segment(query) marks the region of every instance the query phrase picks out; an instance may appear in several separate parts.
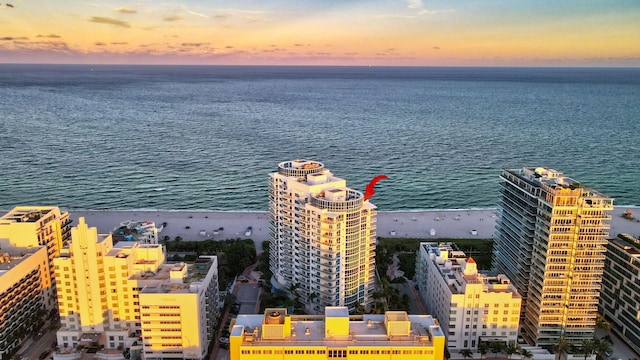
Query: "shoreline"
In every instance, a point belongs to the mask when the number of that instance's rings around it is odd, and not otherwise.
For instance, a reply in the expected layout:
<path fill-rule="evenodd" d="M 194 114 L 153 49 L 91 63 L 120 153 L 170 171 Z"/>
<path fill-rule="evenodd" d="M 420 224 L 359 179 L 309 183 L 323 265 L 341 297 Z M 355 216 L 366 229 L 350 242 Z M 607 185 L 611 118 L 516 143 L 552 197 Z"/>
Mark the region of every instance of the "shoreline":
<path fill-rule="evenodd" d="M 186 241 L 202 241 L 208 239 L 219 240 L 241 238 L 251 238 L 256 244 L 256 248 L 260 253 L 262 241 L 268 240 L 268 211 L 176 210 L 146 209 L 111 210 L 82 210 L 62 209 L 69 212 L 73 227 L 78 223 L 78 218 L 82 216 L 90 227 L 96 227 L 101 235 L 109 233 L 122 222 L 127 220 L 142 221 L 154 221 L 158 229 L 164 221 L 168 224 L 158 235 L 159 241 L 167 235 L 172 239 L 179 235 Z M 418 210 L 378 211 L 376 226 L 377 237 L 438 239 L 449 238 L 469 238 L 488 239 L 494 236 L 497 213 L 497 208 L 485 208 L 483 209 L 440 209 Z M 612 212 L 610 238 L 620 233 L 627 233 L 633 236 L 640 236 L 640 207 L 622 206 L 615 206 Z M 631 210 L 636 219 L 632 220 L 623 219 L 622 214 L 627 210 Z M 251 236 L 245 236 L 245 232 L 250 225 L 252 227 Z M 224 228 L 220 233 L 214 234 L 213 229 Z"/>

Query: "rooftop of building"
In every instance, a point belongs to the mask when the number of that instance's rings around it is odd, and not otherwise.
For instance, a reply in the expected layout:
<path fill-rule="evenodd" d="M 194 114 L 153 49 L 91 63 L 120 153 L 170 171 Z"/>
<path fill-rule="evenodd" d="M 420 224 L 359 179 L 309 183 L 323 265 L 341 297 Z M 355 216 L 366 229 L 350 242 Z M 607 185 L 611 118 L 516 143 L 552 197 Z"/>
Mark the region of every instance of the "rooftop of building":
<path fill-rule="evenodd" d="M 0 276 L 7 272 L 21 263 L 26 260 L 35 253 L 45 246 L 37 246 L 22 248 L 16 248 L 14 247 L 8 248 L 4 245 L 0 251 Z"/>
<path fill-rule="evenodd" d="M 640 239 L 634 237 L 628 234 L 620 234 L 620 237 L 609 240 L 613 245 L 619 248 L 631 256 L 639 260 L 640 260 Z"/>
<path fill-rule="evenodd" d="M 51 211 L 57 208 L 55 207 L 49 207 L 27 206 L 21 206 L 19 207 L 15 207 L 4 215 L 0 217 L 0 220 L 5 220 L 11 222 L 36 222 Z"/>
<path fill-rule="evenodd" d="M 173 294 L 190 293 L 197 291 L 197 287 L 193 287 L 193 285 L 199 285 L 215 263 L 213 259 L 206 257 L 199 257 L 194 264 L 179 263 L 169 264 L 163 264 L 155 271 L 146 271 L 132 275 L 129 279 L 134 280 L 145 281 L 145 286 L 140 293 L 169 293 Z"/>
<path fill-rule="evenodd" d="M 350 316 L 346 307 L 327 307 L 324 315 L 288 315 L 285 309 L 266 309 L 264 315 L 238 315 L 230 336 L 243 336 L 244 343 L 250 343 L 254 346 L 258 345 L 271 346 L 284 343 L 291 345 L 303 344 L 309 346 L 330 344 L 335 346 L 353 344 L 357 342 L 357 346 L 393 346 L 422 343 L 424 347 L 433 341 L 434 336 L 445 336 L 436 320 L 429 315 L 409 315 L 405 312 L 397 311 L 391 311 L 384 314 L 370 314 Z M 273 329 L 284 331 L 278 332 Z"/>
<path fill-rule="evenodd" d="M 295 159 L 297 160 L 285 161 L 278 164 L 278 172 L 283 175 L 288 176 L 303 176 L 308 174 L 321 173 L 325 170 L 323 163 L 311 160 L 299 159 Z"/>
<path fill-rule="evenodd" d="M 521 177 L 529 182 L 543 187 L 549 190 L 571 189 L 570 190 L 582 189 L 581 196 L 586 197 L 608 198 L 609 197 L 591 188 L 585 187 L 579 182 L 566 176 L 561 172 L 551 168 L 545 167 L 524 167 L 521 169 L 503 169 Z"/>
<path fill-rule="evenodd" d="M 461 294 L 465 293 L 467 285 L 483 285 L 483 292 L 500 293 L 511 293 L 512 297 L 520 297 L 515 288 L 505 274 L 500 274 L 496 276 L 489 276 L 478 272 L 476 263 L 471 257 L 467 258 L 466 254 L 462 251 L 458 250 L 456 245 L 452 243 L 421 243 L 421 245 L 429 256 L 429 259 L 447 284 L 451 294 Z"/>
<path fill-rule="evenodd" d="M 150 221 L 144 221 L 126 220 L 128 221 L 121 222 L 119 226 L 113 229 L 112 234 L 114 242 L 116 243 L 124 241 L 157 242 L 157 236 L 158 230 L 156 227 L 154 222 Z"/>

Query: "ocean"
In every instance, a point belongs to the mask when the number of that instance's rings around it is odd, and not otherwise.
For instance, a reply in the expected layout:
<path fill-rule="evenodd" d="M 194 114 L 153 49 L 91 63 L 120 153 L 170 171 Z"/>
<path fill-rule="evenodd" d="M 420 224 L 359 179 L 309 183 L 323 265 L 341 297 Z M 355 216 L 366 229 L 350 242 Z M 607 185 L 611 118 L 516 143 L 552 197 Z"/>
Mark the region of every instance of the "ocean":
<path fill-rule="evenodd" d="M 104 65 L 4 65 L 0 65 L 0 210 L 19 205 L 54 205 L 70 209 L 161 209 L 268 210 L 267 175 L 282 161 L 300 158 L 317 159 L 354 189 L 363 190 L 370 179 L 384 173 L 389 178 L 378 183 L 372 202 L 381 210 L 484 208 L 497 206 L 500 169 L 547 165 L 613 198 L 617 205 L 640 205 L 640 69 L 558 68 L 353 67 L 124 66 Z"/>

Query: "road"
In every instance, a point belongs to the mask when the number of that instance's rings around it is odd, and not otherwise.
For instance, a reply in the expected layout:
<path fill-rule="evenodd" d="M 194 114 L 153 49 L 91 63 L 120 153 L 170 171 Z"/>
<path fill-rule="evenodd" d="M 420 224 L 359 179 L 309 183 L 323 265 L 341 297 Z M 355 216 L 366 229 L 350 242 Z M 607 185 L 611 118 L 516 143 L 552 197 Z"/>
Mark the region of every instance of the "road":
<path fill-rule="evenodd" d="M 56 337 L 55 330 L 48 330 L 40 339 L 36 340 L 31 339 L 26 341 L 22 348 L 23 357 L 30 359 L 39 359 L 40 354 L 47 350 L 51 351 L 52 349 L 51 345 L 56 341 Z M 51 359 L 51 353 L 50 355 L 47 359 Z"/>

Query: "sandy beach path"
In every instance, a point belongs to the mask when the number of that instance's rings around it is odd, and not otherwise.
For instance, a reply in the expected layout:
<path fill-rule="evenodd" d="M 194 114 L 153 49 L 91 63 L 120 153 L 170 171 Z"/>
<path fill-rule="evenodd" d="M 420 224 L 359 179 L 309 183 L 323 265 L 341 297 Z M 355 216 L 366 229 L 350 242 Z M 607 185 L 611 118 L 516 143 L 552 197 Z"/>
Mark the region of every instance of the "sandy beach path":
<path fill-rule="evenodd" d="M 261 242 L 268 239 L 268 212 L 163 210 L 70 210 L 70 217 L 75 221 L 71 224 L 77 224 L 80 216 L 84 216 L 88 225 L 96 227 L 100 233 L 108 233 L 125 220 L 154 221 L 158 227 L 166 221 L 167 225 L 159 235 L 159 238 L 180 236 L 185 240 L 198 241 L 212 238 L 217 240 L 239 238 L 252 238 L 256 243 L 258 251 L 261 251 Z M 388 211 L 379 211 L 377 219 L 377 235 L 383 237 L 437 239 L 444 238 L 491 238 L 495 230 L 497 209 L 460 209 L 458 210 Z M 640 207 L 616 207 L 612 214 L 610 235 L 614 236 L 619 233 L 626 233 L 640 237 L 640 223 L 637 219 L 640 215 Z M 629 208 L 637 218 L 633 220 L 623 219 L 622 215 Z M 251 236 L 244 236 L 248 226 L 252 227 Z M 225 229 L 214 235 L 214 229 L 223 228 Z"/>

